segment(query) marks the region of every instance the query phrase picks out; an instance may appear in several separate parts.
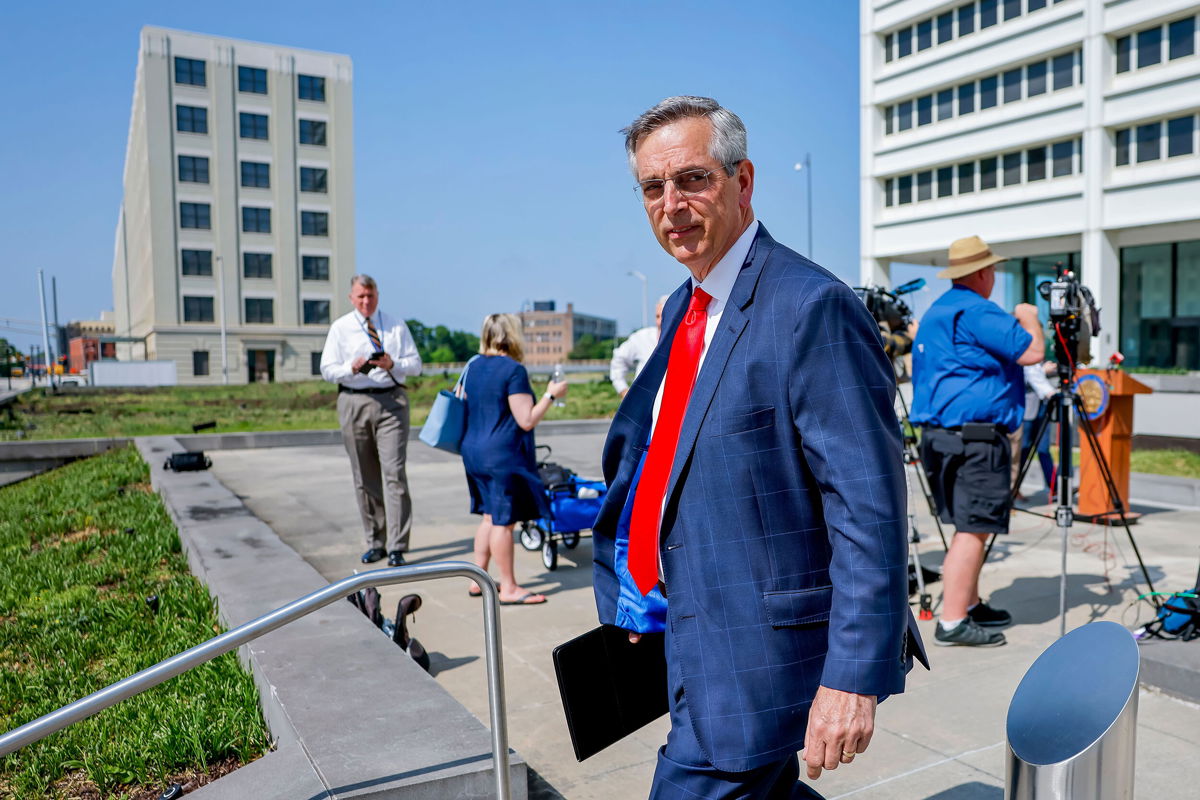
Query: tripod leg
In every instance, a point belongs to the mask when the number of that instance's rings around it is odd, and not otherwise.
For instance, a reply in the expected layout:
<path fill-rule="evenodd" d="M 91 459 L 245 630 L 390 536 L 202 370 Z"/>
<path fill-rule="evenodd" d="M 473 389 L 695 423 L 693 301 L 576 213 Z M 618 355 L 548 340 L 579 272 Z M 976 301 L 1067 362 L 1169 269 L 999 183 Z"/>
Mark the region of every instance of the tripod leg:
<path fill-rule="evenodd" d="M 919 485 L 935 524 L 944 549 L 948 551 L 949 547 L 932 494 L 932 490 L 928 483 L 928 479 L 916 443 L 908 438 L 907 434 L 903 433 L 906 461 L 916 467 Z M 902 412 L 900 417 L 902 429 L 915 430 L 909 418 L 908 406 L 902 394 L 898 389 L 897 396 L 900 402 Z"/>
<path fill-rule="evenodd" d="M 1045 433 L 1057 408 L 1056 404 L 1050 404 L 1036 426 L 1033 439 L 1034 445 L 1025 457 L 1010 496 L 1010 508 L 1015 502 L 1017 491 L 1034 460 L 1038 457 L 1036 445 Z M 994 534 L 990 537 L 984 553 L 984 563 L 986 563 L 991 550 L 996 540 L 996 535 Z"/>

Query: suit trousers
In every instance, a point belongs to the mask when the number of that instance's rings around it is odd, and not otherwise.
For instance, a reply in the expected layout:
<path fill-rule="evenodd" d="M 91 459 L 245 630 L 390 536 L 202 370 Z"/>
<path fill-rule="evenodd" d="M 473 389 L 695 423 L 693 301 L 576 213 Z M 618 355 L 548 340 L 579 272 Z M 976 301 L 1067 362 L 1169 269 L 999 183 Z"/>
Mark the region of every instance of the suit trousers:
<path fill-rule="evenodd" d="M 406 475 L 406 452 L 409 429 L 409 405 L 405 388 L 397 387 L 391 392 L 375 394 L 339 392 L 337 406 L 344 445 L 351 463 L 356 497 L 361 515 L 367 549 L 384 547 L 389 551 L 406 551 L 409 547 L 412 513 L 412 503 Z"/>
<path fill-rule="evenodd" d="M 673 645 L 669 623 L 664 646 L 667 654 L 671 728 L 665 745 L 659 749 L 649 800 L 822 800 L 822 796 L 799 779 L 799 759 L 795 754 L 778 762 L 745 772 L 724 772 L 708 763 L 694 732 L 683 687 L 681 666 L 678 662 L 678 651 Z"/>

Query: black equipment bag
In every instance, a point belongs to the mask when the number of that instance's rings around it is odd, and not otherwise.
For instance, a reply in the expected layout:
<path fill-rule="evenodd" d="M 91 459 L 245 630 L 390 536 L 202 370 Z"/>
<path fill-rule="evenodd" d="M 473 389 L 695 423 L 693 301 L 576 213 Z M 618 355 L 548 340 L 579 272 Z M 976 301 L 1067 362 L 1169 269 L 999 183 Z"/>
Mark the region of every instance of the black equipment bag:
<path fill-rule="evenodd" d="M 201 451 L 185 451 L 171 454 L 164 464 L 164 469 L 180 472 L 206 470 L 211 466 L 211 460 Z"/>

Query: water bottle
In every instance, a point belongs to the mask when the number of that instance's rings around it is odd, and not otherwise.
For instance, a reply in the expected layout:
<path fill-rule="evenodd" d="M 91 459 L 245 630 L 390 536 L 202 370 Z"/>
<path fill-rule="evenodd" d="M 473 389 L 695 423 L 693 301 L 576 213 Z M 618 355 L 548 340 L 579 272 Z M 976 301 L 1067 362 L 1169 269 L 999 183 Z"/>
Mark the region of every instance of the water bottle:
<path fill-rule="evenodd" d="M 562 382 L 565 378 L 565 373 L 562 364 L 555 364 L 551 376 L 551 382 Z M 553 402 L 556 407 L 565 407 L 565 401 L 561 399 L 558 399 Z"/>

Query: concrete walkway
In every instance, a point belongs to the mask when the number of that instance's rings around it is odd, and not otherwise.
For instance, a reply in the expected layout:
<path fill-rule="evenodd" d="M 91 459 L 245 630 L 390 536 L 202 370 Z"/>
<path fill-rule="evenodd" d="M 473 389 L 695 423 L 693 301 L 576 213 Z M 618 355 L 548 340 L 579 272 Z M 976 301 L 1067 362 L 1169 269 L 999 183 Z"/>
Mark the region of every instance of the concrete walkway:
<path fill-rule="evenodd" d="M 815 786 L 829 798 L 956 800 L 1000 800 L 1004 779 L 1004 718 L 1015 687 L 1032 661 L 1057 638 L 1060 540 L 1050 521 L 1021 513 L 1013 519 L 1013 533 L 998 545 L 983 575 L 984 593 L 1015 616 L 1007 647 L 985 650 L 930 647 L 934 672 L 914 671 L 907 692 L 881 705 L 872 747 L 851 766 L 824 775 Z M 666 739 L 665 718 L 580 765 L 572 755 L 549 655 L 552 647 L 596 625 L 590 581 L 591 540 L 585 538 L 576 551 L 561 551 L 558 571 L 545 571 L 539 555 L 517 547 L 517 576 L 527 588 L 549 595 L 546 606 L 502 608 L 511 745 L 537 774 L 530 797 L 583 799 L 646 796 L 658 746 Z M 358 569 L 362 547 L 347 458 L 339 446 L 212 452 L 214 473 L 327 580 L 337 580 Z M 468 597 L 464 580 L 448 580 L 415 587 L 426 601 L 411 630 L 431 652 L 436 680 L 482 721 L 488 719 L 478 601 Z M 1068 548 L 1068 630 L 1099 618 L 1131 626 L 1147 617 L 1144 605 L 1130 605 L 1142 586 L 1124 530 L 1078 525 Z M 1200 728 L 1200 707 L 1162 694 L 1143 690 L 1139 714 L 1137 796 L 1142 800 L 1194 799 L 1200 775 L 1194 736 Z M 412 561 L 469 559 L 477 519 L 470 516 L 460 460 L 412 442 L 409 477 L 416 504 Z M 1200 512 L 1136 508 L 1146 514 L 1132 530 L 1158 589 L 1182 589 L 1194 582 L 1200 548 Z M 539 441 L 554 447 L 554 458 L 586 475 L 598 475 L 602 432 L 540 434 Z M 928 514 L 919 515 L 924 561 L 932 567 L 940 562 L 941 548 Z M 384 590 L 384 608 L 393 610 L 401 590 Z M 390 685 L 379 692 L 395 701 L 402 693 Z M 922 622 L 927 643 L 932 643 L 933 622 Z"/>

